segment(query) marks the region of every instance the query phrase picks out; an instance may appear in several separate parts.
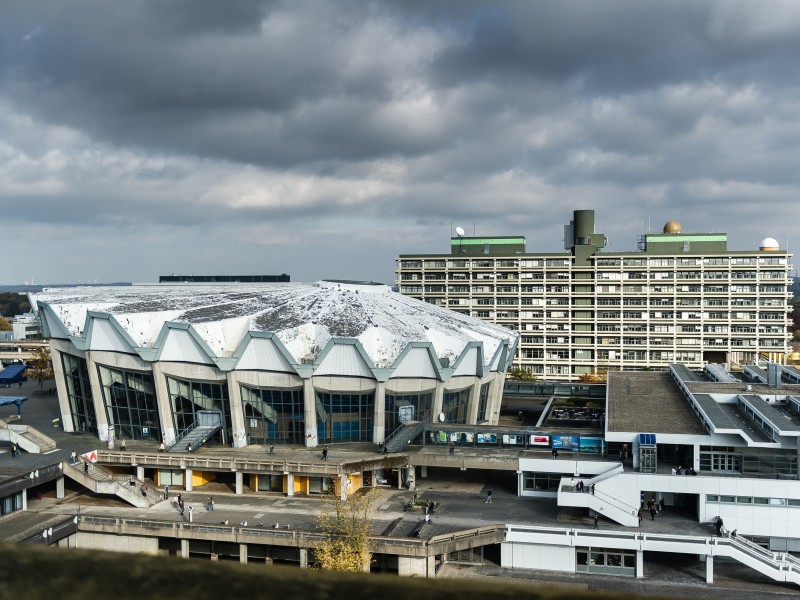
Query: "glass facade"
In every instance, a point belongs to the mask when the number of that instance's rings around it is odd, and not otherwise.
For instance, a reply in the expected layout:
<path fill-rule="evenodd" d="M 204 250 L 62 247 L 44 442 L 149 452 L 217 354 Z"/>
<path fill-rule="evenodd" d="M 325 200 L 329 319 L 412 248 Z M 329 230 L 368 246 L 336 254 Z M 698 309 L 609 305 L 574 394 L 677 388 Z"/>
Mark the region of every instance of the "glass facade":
<path fill-rule="evenodd" d="M 576 573 L 593 573 L 611 575 L 635 576 L 636 566 L 636 550 L 576 547 Z"/>
<path fill-rule="evenodd" d="M 700 471 L 731 472 L 747 474 L 764 474 L 776 477 L 778 473 L 786 474 L 797 472 L 797 451 L 792 451 L 764 448 L 747 448 L 712 446 L 700 446 Z"/>
<path fill-rule="evenodd" d="M 467 413 L 470 389 L 467 388 L 463 390 L 455 392 L 445 392 L 443 398 L 442 412 L 445 414 L 445 423 L 465 424 L 467 419 Z"/>
<path fill-rule="evenodd" d="M 490 383 L 486 383 L 481 386 L 479 401 L 479 404 L 477 416 L 477 423 L 479 424 L 487 421 L 487 412 L 489 393 L 490 387 Z"/>
<path fill-rule="evenodd" d="M 385 399 L 385 430 L 387 435 L 401 426 L 401 415 L 409 414 L 409 420 L 416 421 L 430 421 L 432 407 L 433 395 L 430 393 L 415 394 L 393 395 L 386 394 Z"/>
<path fill-rule="evenodd" d="M 88 369 L 86 359 L 62 353 L 61 356 L 74 431 L 97 433 L 97 420 L 90 386 Z"/>
<path fill-rule="evenodd" d="M 98 369 L 109 427 L 116 439 L 139 439 L 161 441 L 161 436 L 155 390 L 152 375 L 148 373 L 131 372 L 98 365 Z"/>
<path fill-rule="evenodd" d="M 225 434 L 223 438 L 223 444 L 231 437 L 231 425 L 227 384 L 223 382 L 198 382 L 167 377 L 167 384 L 174 425 L 177 435 L 194 426 L 198 411 L 214 411 L 219 413 L 224 424 Z"/>
<path fill-rule="evenodd" d="M 302 388 L 294 390 L 281 390 L 257 388 L 241 386 L 241 395 L 243 404 L 247 444 L 285 443 L 290 444 L 303 444 L 305 431 L 303 395 Z"/>
<path fill-rule="evenodd" d="M 372 441 L 373 437 L 374 403 L 374 394 L 334 394 L 322 392 L 316 392 L 316 402 L 318 439 L 320 443 L 333 442 L 349 442 Z"/>
<path fill-rule="evenodd" d="M 20 491 L 0 499 L 0 516 L 4 516 L 22 510 L 23 506 L 23 500 L 22 496 L 24 492 Z"/>

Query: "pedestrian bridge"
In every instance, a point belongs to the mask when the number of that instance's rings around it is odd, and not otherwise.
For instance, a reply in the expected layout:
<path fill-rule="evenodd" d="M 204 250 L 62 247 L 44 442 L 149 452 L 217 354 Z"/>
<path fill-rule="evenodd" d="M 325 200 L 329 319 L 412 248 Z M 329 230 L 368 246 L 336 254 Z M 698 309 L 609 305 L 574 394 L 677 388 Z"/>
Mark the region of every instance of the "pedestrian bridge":
<path fill-rule="evenodd" d="M 628 532 L 540 527 L 509 525 L 506 531 L 506 541 L 502 544 L 501 567 L 544 569 L 574 572 L 601 572 L 591 568 L 605 566 L 591 563 L 591 557 L 585 565 L 582 558 L 596 555 L 602 559 L 607 555 L 605 551 L 611 550 L 623 557 L 636 558 L 627 565 L 639 578 L 644 576 L 643 552 L 658 552 L 692 554 L 703 557 L 706 565 L 706 582 L 713 583 L 713 561 L 715 556 L 731 558 L 776 581 L 800 585 L 800 560 L 789 554 L 772 552 L 761 547 L 740 536 L 734 538 L 635 532 Z M 624 568 L 626 563 L 614 561 L 610 568 Z"/>

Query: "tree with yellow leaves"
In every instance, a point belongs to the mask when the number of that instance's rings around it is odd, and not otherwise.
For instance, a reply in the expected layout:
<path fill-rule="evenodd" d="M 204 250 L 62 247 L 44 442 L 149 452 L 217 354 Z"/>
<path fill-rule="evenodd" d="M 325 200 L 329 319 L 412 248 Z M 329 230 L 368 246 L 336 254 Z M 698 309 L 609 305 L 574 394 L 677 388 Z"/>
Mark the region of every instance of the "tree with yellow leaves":
<path fill-rule="evenodd" d="M 29 359 L 26 363 L 28 368 L 26 374 L 30 378 L 38 381 L 41 389 L 44 381 L 50 380 L 54 378 L 54 374 L 51 356 L 49 348 L 43 347 L 36 350 L 33 358 Z"/>
<path fill-rule="evenodd" d="M 360 572 L 368 571 L 371 559 L 369 548 L 374 500 L 372 491 L 359 492 L 342 500 L 336 490 L 325 499 L 325 508 L 318 517 L 318 526 L 328 536 L 314 546 L 314 554 L 318 568 L 329 571 Z"/>

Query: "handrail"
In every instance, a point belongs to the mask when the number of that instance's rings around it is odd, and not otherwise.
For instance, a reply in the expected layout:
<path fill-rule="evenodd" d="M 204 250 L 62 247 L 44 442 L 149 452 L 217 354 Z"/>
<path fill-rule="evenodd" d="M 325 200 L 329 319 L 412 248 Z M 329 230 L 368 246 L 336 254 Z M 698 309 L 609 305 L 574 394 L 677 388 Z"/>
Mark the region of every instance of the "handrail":
<path fill-rule="evenodd" d="M 169 452 L 173 448 L 180 442 L 192 431 L 198 427 L 197 421 L 195 421 L 185 429 L 179 432 L 175 438 L 171 443 L 166 446 L 166 451 Z"/>
<path fill-rule="evenodd" d="M 384 440 L 383 445 L 385 446 L 397 436 L 405 427 L 409 426 L 409 423 L 414 423 L 413 428 L 419 427 L 421 425 L 424 430 L 424 426 L 430 422 L 429 417 L 419 421 L 413 421 L 402 423 L 388 436 Z"/>
<path fill-rule="evenodd" d="M 629 505 L 623 501 L 602 492 L 602 491 L 595 489 L 595 493 L 593 495 L 589 490 L 582 492 L 577 490 L 574 485 L 564 484 L 559 488 L 566 493 L 585 494 L 599 498 L 602 501 L 612 505 L 616 508 L 632 515 L 637 515 L 639 508 Z"/>
<path fill-rule="evenodd" d="M 601 496 L 607 499 L 607 501 L 612 501 L 617 502 L 627 509 L 631 510 L 633 514 L 636 514 L 641 508 L 629 505 L 620 499 L 614 497 L 599 490 L 595 489 L 595 493 L 590 495 Z"/>

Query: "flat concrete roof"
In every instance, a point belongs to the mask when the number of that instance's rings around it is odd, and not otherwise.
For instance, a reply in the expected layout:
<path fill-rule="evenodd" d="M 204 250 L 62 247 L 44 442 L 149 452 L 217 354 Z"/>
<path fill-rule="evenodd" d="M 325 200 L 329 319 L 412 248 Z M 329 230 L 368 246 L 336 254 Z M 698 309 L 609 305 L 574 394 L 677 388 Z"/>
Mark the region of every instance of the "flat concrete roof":
<path fill-rule="evenodd" d="M 664 433 L 694 435 L 703 435 L 707 433 L 702 424 L 680 392 L 669 373 L 663 372 L 609 372 L 608 377 L 608 405 L 607 410 L 608 430 L 614 432 L 655 433 Z"/>

